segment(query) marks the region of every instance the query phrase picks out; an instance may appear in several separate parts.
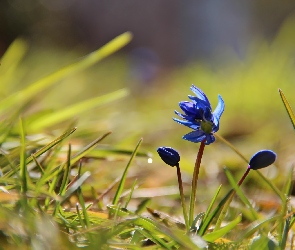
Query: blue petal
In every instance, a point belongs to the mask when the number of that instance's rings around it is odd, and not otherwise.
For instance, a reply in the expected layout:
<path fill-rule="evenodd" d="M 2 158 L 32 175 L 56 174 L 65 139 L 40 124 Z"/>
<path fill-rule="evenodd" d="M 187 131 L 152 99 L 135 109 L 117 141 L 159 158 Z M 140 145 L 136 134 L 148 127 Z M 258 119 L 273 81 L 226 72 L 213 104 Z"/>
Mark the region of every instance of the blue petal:
<path fill-rule="evenodd" d="M 215 137 L 211 134 L 206 136 L 206 140 L 205 144 L 208 145 L 214 142 L 215 141 Z"/>
<path fill-rule="evenodd" d="M 189 141 L 196 143 L 203 141 L 206 137 L 206 134 L 201 130 L 196 130 L 198 131 L 193 131 L 183 136 L 182 138 Z"/>
<path fill-rule="evenodd" d="M 187 116 L 182 114 L 179 112 L 175 110 L 176 111 L 174 111 L 176 115 L 177 115 L 183 119 L 187 119 Z"/>
<path fill-rule="evenodd" d="M 198 130 L 200 127 L 200 123 L 195 121 L 194 122 L 190 121 L 186 121 L 175 118 L 172 119 L 182 125 L 184 125 L 194 130 Z"/>
<path fill-rule="evenodd" d="M 185 101 L 183 101 L 179 103 L 180 108 L 183 110 L 186 116 L 190 117 L 190 120 L 200 120 L 204 117 L 202 117 L 203 111 L 204 110 L 197 108 L 195 104 L 191 102 Z"/>
<path fill-rule="evenodd" d="M 202 90 L 197 87 L 196 86 L 192 84 L 192 87 L 190 88 L 198 98 L 206 102 L 207 104 L 210 108 L 211 110 L 211 106 L 209 101 L 207 97 Z"/>
<path fill-rule="evenodd" d="M 203 118 L 206 122 L 207 121 L 213 122 L 214 118 L 213 120 L 212 117 L 213 119 L 211 111 L 209 108 L 210 107 L 205 107 L 207 108 L 204 110 Z"/>
<path fill-rule="evenodd" d="M 183 119 L 191 122 L 195 122 L 196 118 L 195 120 L 195 115 L 188 115 L 182 114 L 179 112 L 175 110 L 176 111 L 174 111 L 176 115 L 177 115 Z"/>
<path fill-rule="evenodd" d="M 198 97 L 194 96 L 188 95 L 189 99 L 190 99 L 195 102 L 196 107 L 199 108 L 206 109 L 204 108 L 209 107 L 210 110 L 212 110 L 211 105 L 210 103 L 200 99 Z"/>
<path fill-rule="evenodd" d="M 219 121 L 221 116 L 224 111 L 224 109 L 225 105 L 223 100 L 221 96 L 219 94 L 218 96 L 218 104 L 216 108 L 213 113 L 213 115 L 219 123 Z"/>
<path fill-rule="evenodd" d="M 183 102 L 179 102 L 179 105 L 182 110 L 187 114 L 195 114 L 196 112 L 196 108 L 194 103 L 187 101 L 181 101 Z"/>
<path fill-rule="evenodd" d="M 213 121 L 214 127 L 213 128 L 213 132 L 216 132 L 219 130 L 219 121 L 213 114 Z M 215 131 L 214 130 L 215 127 Z"/>
<path fill-rule="evenodd" d="M 212 132 L 215 133 L 219 130 L 219 121 L 214 119 L 213 123 Z"/>

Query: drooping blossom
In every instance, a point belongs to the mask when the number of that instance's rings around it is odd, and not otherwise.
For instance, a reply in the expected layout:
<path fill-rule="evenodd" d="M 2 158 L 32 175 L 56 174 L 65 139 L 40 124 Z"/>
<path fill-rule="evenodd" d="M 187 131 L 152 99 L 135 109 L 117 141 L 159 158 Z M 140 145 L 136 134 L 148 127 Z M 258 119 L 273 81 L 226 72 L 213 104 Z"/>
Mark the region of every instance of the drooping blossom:
<path fill-rule="evenodd" d="M 175 110 L 175 112 L 182 120 L 175 118 L 173 120 L 194 130 L 193 131 L 183 136 L 183 139 L 196 143 L 205 140 L 205 144 L 210 144 L 215 141 L 214 133 L 219 130 L 219 121 L 222 114 L 225 106 L 222 97 L 218 94 L 218 102 L 217 106 L 213 112 L 211 105 L 207 97 L 202 90 L 193 85 L 190 88 L 196 96 L 188 96 L 191 101 L 183 101 L 178 104 L 184 113 L 183 114 Z"/>

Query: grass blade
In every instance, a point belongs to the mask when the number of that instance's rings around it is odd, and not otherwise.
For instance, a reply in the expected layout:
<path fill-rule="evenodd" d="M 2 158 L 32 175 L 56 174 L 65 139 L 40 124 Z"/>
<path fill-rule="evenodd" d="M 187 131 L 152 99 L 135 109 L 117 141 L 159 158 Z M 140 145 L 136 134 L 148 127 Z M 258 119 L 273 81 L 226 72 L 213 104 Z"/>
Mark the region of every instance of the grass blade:
<path fill-rule="evenodd" d="M 202 237 L 205 240 L 211 242 L 213 242 L 219 238 L 223 237 L 226 234 L 234 228 L 241 222 L 242 218 L 242 217 L 240 214 L 238 217 L 222 228 L 218 230 L 211 233 L 209 233 Z"/>
<path fill-rule="evenodd" d="M 79 202 L 82 209 L 82 211 L 86 227 L 87 228 L 91 227 L 90 226 L 90 222 L 86 207 L 82 192 L 81 187 L 80 185 L 77 189 L 77 193 Z M 82 165 L 82 161 L 80 161 L 79 163 L 78 176 L 80 180 Z"/>
<path fill-rule="evenodd" d="M 23 103 L 29 100 L 38 93 L 43 90 L 69 75 L 81 71 L 112 54 L 124 46 L 129 43 L 132 37 L 131 33 L 127 32 L 119 36 L 114 39 L 99 49 L 84 57 L 80 60 L 57 71 L 33 83 L 27 87 L 23 90 L 19 91 L 0 101 L 0 112 L 7 110 L 15 105 L 19 103 Z"/>
<path fill-rule="evenodd" d="M 64 195 L 66 191 L 67 183 L 68 185 L 69 176 L 71 165 L 71 160 L 70 162 L 71 156 L 71 144 L 69 144 L 68 149 L 67 159 L 66 166 L 60 189 L 60 195 Z"/>
<path fill-rule="evenodd" d="M 131 190 L 126 201 L 124 208 L 126 209 L 128 205 L 131 200 L 133 192 L 135 188 L 137 181 L 137 179 L 135 179 L 132 185 Z"/>
<path fill-rule="evenodd" d="M 115 195 L 112 203 L 113 205 L 117 205 L 120 197 L 122 193 L 124 186 L 127 175 L 128 170 L 139 148 L 143 140 L 144 139 L 140 139 L 135 149 L 132 154 L 128 163 L 124 171 L 121 179 L 119 184 Z"/>
<path fill-rule="evenodd" d="M 288 235 L 290 227 L 290 218 L 287 218 L 285 222 L 281 239 L 280 244 L 281 249 L 285 249 L 288 237 Z"/>
<path fill-rule="evenodd" d="M 55 195 L 55 191 L 54 191 L 58 182 L 58 181 L 60 177 L 59 174 L 61 173 L 57 173 L 53 178 L 49 184 L 49 190 L 48 188 L 49 193 L 51 193 Z M 49 207 L 50 203 L 50 199 L 51 201 L 50 197 L 48 197 L 45 199 L 44 206 L 45 204 L 44 208 L 46 212 L 47 211 Z"/>
<path fill-rule="evenodd" d="M 71 165 L 77 162 L 90 151 L 97 145 L 95 144 L 97 144 L 109 135 L 112 133 L 110 132 L 108 132 L 106 133 L 95 140 L 82 149 L 75 155 L 73 157 L 71 160 Z"/>
<path fill-rule="evenodd" d="M 135 212 L 136 214 L 140 214 L 144 211 L 145 211 L 148 205 L 151 201 L 151 199 L 149 198 L 145 198 L 147 199 L 142 200 L 137 207 L 136 211 Z"/>
<path fill-rule="evenodd" d="M 281 89 L 279 89 L 280 96 L 282 100 L 286 110 L 290 119 L 294 129 L 295 129 L 295 116 L 293 111 L 290 105 Z"/>
<path fill-rule="evenodd" d="M 30 122 L 29 128 L 33 131 L 45 128 L 66 120 L 78 114 L 88 110 L 97 106 L 106 104 L 118 99 L 125 97 L 128 93 L 127 89 L 121 89 L 111 93 L 101 96 L 93 98 L 89 100 L 83 101 L 79 103 L 70 106 L 63 109 L 57 110 L 56 112 L 52 112 L 46 115 L 39 118 L 40 119 L 34 119 L 31 124 Z"/>
<path fill-rule="evenodd" d="M 20 134 L 21 144 L 20 142 L 21 147 L 20 154 L 20 175 L 22 185 L 21 192 L 25 195 L 28 189 L 27 170 L 26 166 L 27 166 L 25 159 L 26 157 L 26 153 L 25 136 L 24 125 L 22 120 L 20 117 Z"/>
<path fill-rule="evenodd" d="M 288 177 L 284 190 L 284 192 L 287 196 L 288 197 L 291 195 L 294 182 L 293 183 L 293 179 L 294 167 L 291 167 L 289 171 Z M 287 197 L 286 199 L 288 199 Z"/>
<path fill-rule="evenodd" d="M 226 167 L 224 170 L 227 177 L 231 185 L 234 189 L 236 193 L 237 193 L 241 200 L 250 210 L 254 220 L 257 220 L 259 217 L 257 213 L 253 207 L 250 202 L 241 190 L 239 186 L 237 184 L 229 170 Z"/>
<path fill-rule="evenodd" d="M 31 157 L 32 155 L 33 160 L 41 173 L 44 174 L 44 170 L 40 163 L 38 161 L 34 156 L 32 153 Z"/>
<path fill-rule="evenodd" d="M 27 51 L 29 46 L 28 45 L 23 39 L 16 39 L 9 47 L 1 59 L 0 75 L 1 81 L 0 79 L 0 84 L 4 87 L 3 85 L 7 85 L 1 90 L 7 89 L 7 86 L 12 87 L 10 86 L 14 84 L 15 75 L 17 74 L 14 74 L 16 69 L 20 62 L 23 58 Z"/>
<path fill-rule="evenodd" d="M 71 149 L 71 144 L 69 144 L 68 152 L 67 157 L 66 168 L 65 168 L 63 176 L 62 181 L 60 188 L 59 195 L 62 196 L 66 193 L 66 189 L 69 178 L 70 167 Z M 55 216 L 60 207 L 60 202 L 58 201 L 57 200 L 56 205 L 53 214 Z"/>
<path fill-rule="evenodd" d="M 285 199 L 285 196 L 284 195 L 277 187 L 273 185 L 273 183 L 266 178 L 258 169 L 257 171 L 255 171 L 258 175 L 263 181 L 265 183 L 271 188 L 274 192 L 275 193 L 279 196 L 282 201 L 286 200 Z"/>
<path fill-rule="evenodd" d="M 89 154 L 89 157 L 101 158 L 110 156 L 111 155 L 122 155 L 131 156 L 133 152 L 133 150 L 129 150 L 112 148 L 108 146 L 104 145 L 101 145 L 98 147 Z M 139 150 L 137 153 L 137 157 L 152 157 L 152 154 L 149 152 Z"/>
<path fill-rule="evenodd" d="M 246 239 L 250 237 L 252 235 L 258 230 L 264 227 L 265 225 L 266 224 L 271 222 L 276 221 L 280 219 L 280 215 L 276 215 L 278 216 L 274 216 L 261 222 L 257 224 L 258 221 L 255 222 L 255 226 L 254 226 L 248 230 L 247 231 L 243 236 L 242 239 Z"/>
<path fill-rule="evenodd" d="M 224 143 L 230 148 L 238 155 L 247 163 L 248 166 L 249 164 L 249 162 L 247 158 L 232 144 L 223 137 L 216 133 L 213 135 L 215 136 Z"/>
<path fill-rule="evenodd" d="M 177 243 L 178 244 L 173 244 L 173 249 L 207 249 L 207 244 L 200 236 L 196 235 L 190 235 L 184 234 L 183 230 L 173 227 L 175 228 L 169 228 L 159 224 L 158 227 L 160 232 L 164 235 L 172 239 L 173 241 Z"/>
<path fill-rule="evenodd" d="M 149 218 L 138 216 L 133 212 L 127 209 L 121 208 L 119 206 L 115 205 L 107 205 L 107 207 L 110 213 L 113 214 L 117 214 L 115 215 L 120 217 L 129 216 L 137 216 L 134 218 L 129 219 L 132 220 L 135 225 L 140 226 L 149 231 L 153 231 L 158 230 L 158 226 L 159 226 L 156 222 Z"/>
<path fill-rule="evenodd" d="M 79 208 L 79 206 L 76 202 L 76 211 L 80 225 L 82 226 L 80 227 L 84 227 L 85 225 L 84 226 L 84 221 L 82 219 Z"/>
<path fill-rule="evenodd" d="M 292 178 L 293 180 L 293 168 L 291 168 L 288 175 L 288 178 L 285 185 L 284 190 L 285 195 L 286 193 L 286 197 L 285 199 L 282 203 L 281 214 L 281 220 L 279 220 L 278 238 L 280 243 L 280 246 L 285 246 L 287 240 L 288 234 L 290 227 L 290 217 L 287 217 L 285 220 L 284 218 L 286 215 L 292 212 L 288 205 L 289 205 L 289 198 L 292 190 L 293 184 Z M 284 249 L 284 247 L 281 248 Z"/>
<path fill-rule="evenodd" d="M 207 209 L 206 213 L 204 215 L 202 222 L 206 220 L 211 211 L 214 204 L 221 189 L 222 185 L 220 185 L 215 194 L 211 202 L 210 203 L 208 208 Z"/>
<path fill-rule="evenodd" d="M 71 163 L 70 161 L 71 166 L 77 162 L 90 151 L 96 146 L 96 144 L 103 140 L 104 138 L 110 134 L 112 133 L 110 132 L 108 132 L 95 140 L 89 144 L 81 150 L 74 156 L 71 159 Z M 42 176 L 42 182 L 44 183 L 52 178 L 59 172 L 63 170 L 66 166 L 67 162 L 66 162 L 53 169 L 45 175 Z"/>
<path fill-rule="evenodd" d="M 169 246 L 164 240 L 157 236 L 157 234 L 151 233 L 146 230 L 140 230 L 139 232 L 143 234 L 145 237 L 149 239 L 163 249 L 171 249 L 173 248 Z"/>
<path fill-rule="evenodd" d="M 256 212 L 252 207 L 250 203 L 247 199 L 243 194 L 240 189 L 230 172 L 229 172 L 227 168 L 224 168 L 224 170 L 230 182 L 230 183 L 234 189 L 231 195 L 223 207 L 219 216 L 216 223 L 214 230 L 215 231 L 219 230 L 221 226 L 221 224 L 225 217 L 228 209 L 233 198 L 236 192 L 239 192 L 240 197 L 242 197 L 243 201 L 250 209 L 252 215 L 252 219 L 258 219 L 255 217 L 256 213 Z"/>
<path fill-rule="evenodd" d="M 221 212 L 223 207 L 225 204 L 229 199 L 234 192 L 234 190 L 232 189 L 226 194 L 217 206 L 213 211 L 207 218 L 201 226 L 199 230 L 198 231 L 198 235 L 203 236 L 206 231 L 215 217 Z"/>
<path fill-rule="evenodd" d="M 158 221 L 162 221 L 160 222 L 166 225 L 164 226 L 171 227 L 176 226 L 179 228 L 184 230 L 185 229 L 186 229 L 188 233 L 188 231 L 185 224 L 182 222 L 176 219 L 175 219 L 167 214 L 164 213 L 153 209 L 148 207 L 146 207 L 146 210 Z M 195 217 L 202 216 L 202 215 L 199 214 L 199 215 Z"/>
<path fill-rule="evenodd" d="M 61 199 L 60 203 L 62 203 L 74 192 L 90 177 L 91 173 L 88 171 L 87 171 L 68 189 L 64 196 L 61 197 Z"/>
<path fill-rule="evenodd" d="M 36 159 L 38 157 L 56 145 L 62 141 L 70 135 L 77 129 L 75 128 L 74 128 L 67 131 L 63 134 L 54 140 L 50 142 L 50 143 L 43 147 L 39 150 L 33 154 Z M 31 156 L 29 156 L 26 160 L 26 164 L 28 164 L 33 161 L 33 157 Z M 5 176 L 10 177 L 12 174 L 13 176 L 13 171 L 9 171 Z M 16 169 L 19 169 L 19 166 L 17 166 Z"/>

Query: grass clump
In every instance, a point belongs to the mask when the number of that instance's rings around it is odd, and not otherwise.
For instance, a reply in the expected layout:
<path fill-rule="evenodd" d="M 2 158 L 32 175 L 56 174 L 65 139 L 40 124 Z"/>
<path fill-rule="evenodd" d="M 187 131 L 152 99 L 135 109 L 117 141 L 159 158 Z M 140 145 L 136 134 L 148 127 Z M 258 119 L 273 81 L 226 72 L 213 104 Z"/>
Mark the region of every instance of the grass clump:
<path fill-rule="evenodd" d="M 102 105 L 113 105 L 113 102 L 126 96 L 131 93 L 124 88 L 67 106 L 51 113 L 37 108 L 39 99 L 52 86 L 62 79 L 85 69 L 113 53 L 128 43 L 132 37 L 129 33 L 124 33 L 100 49 L 72 64 L 29 84 L 22 89 L 15 86 L 2 92 L 4 96 L 0 102 L 0 114 L 2 121 L 0 125 L 0 249 L 14 249 L 18 247 L 25 249 L 78 249 L 82 247 L 88 249 L 276 249 L 293 248 L 293 240 L 294 210 L 291 203 L 293 168 L 287 173 L 284 185 L 278 185 L 269 179 L 261 169 L 273 163 L 276 154 L 269 150 L 263 150 L 254 155 L 250 161 L 228 140 L 217 133 L 219 127 L 210 120 L 211 115 L 200 116 L 190 128 L 194 130 L 205 129 L 197 140 L 201 145 L 196 161 L 193 179 L 190 185 L 185 176 L 180 174 L 180 156 L 173 148 L 161 148 L 162 159 L 172 167 L 176 166 L 181 200 L 175 192 L 170 200 L 164 196 L 162 201 L 156 201 L 157 191 L 146 197 L 138 195 L 147 171 L 141 167 L 138 174 L 134 174 L 132 166 L 140 162 L 140 157 L 150 158 L 150 154 L 140 148 L 143 140 L 139 140 L 132 150 L 125 149 L 123 141 L 119 147 L 103 144 L 112 136 L 108 130 L 99 133 L 95 139 L 88 140 L 89 131 L 80 131 L 76 126 L 75 116 Z M 249 167 L 239 182 L 231 168 L 225 167 L 223 173 L 226 180 L 219 184 L 213 195 L 202 187 L 202 157 L 205 146 L 214 142 L 213 133 L 217 142 L 232 150 Z M 255 205 L 242 185 L 250 171 L 259 181 L 260 185 L 266 187 L 278 201 L 278 207 L 273 207 L 267 212 L 262 208 Z M 3 57 L 0 82 L 4 85 L 19 80 L 13 75 L 25 53 L 26 45 L 23 41 L 17 40 Z M 294 113 L 282 90 L 280 96 L 294 127 Z M 198 192 L 204 192 L 209 205 L 201 204 Z M 219 104 L 215 116 L 218 122 L 223 111 L 223 105 Z M 204 109 L 211 106 L 208 101 L 201 105 L 199 100 L 192 98 Z M 190 105 L 182 109 L 191 115 Z M 137 131 L 125 140 L 133 141 Z M 190 199 L 190 208 L 186 209 L 188 195 Z M 120 162 L 125 164 L 124 169 L 118 168 Z M 182 208 L 183 216 L 175 217 Z M 155 170 L 159 176 L 161 164 Z M 163 210 L 170 206 L 169 213 Z M 197 129 L 193 125 L 201 124 Z M 102 111 L 104 119 L 107 114 Z M 184 159 L 185 165 L 189 160 Z M 153 147 L 159 142 L 154 142 Z"/>

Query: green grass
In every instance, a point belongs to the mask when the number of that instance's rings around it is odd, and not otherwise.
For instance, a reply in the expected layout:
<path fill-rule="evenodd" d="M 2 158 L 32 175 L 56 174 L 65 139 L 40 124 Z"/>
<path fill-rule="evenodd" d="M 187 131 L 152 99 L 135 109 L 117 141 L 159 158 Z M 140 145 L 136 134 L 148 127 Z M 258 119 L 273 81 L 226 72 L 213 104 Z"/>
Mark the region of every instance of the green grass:
<path fill-rule="evenodd" d="M 253 44 L 243 60 L 234 57 L 222 66 L 209 67 L 202 62 L 195 62 L 185 66 L 170 70 L 169 74 L 159 76 L 148 86 L 130 77 L 128 59 L 125 55 L 115 56 L 111 55 L 131 41 L 131 33 L 123 34 L 96 51 L 83 58 L 78 52 L 68 53 L 59 61 L 49 53 L 38 48 L 26 56 L 28 46 L 24 40 L 16 40 L 2 58 L 0 70 L 1 99 L 0 104 L 0 170 L 0 249 L 74 249 L 82 247 L 89 249 L 201 249 L 208 245 L 210 249 L 264 249 L 272 244 L 274 250 L 292 246 L 293 225 L 295 221 L 292 203 L 292 158 L 294 150 L 294 115 L 291 107 L 295 104 L 293 59 L 291 55 L 295 50 L 294 41 L 294 19 L 288 19 L 271 45 L 260 41 Z M 190 226 L 191 233 L 186 233 L 180 201 L 174 169 L 166 167 L 157 156 L 152 156 L 158 146 L 169 145 L 180 150 L 184 189 L 187 204 L 190 190 L 191 176 L 198 146 L 180 139 L 189 130 L 174 123 L 171 119 L 179 101 L 187 99 L 191 82 L 203 89 L 215 106 L 218 93 L 222 94 L 226 105 L 216 143 L 206 147 L 201 164 L 193 222 Z M 242 186 L 238 187 L 236 182 L 246 169 L 249 156 L 263 148 L 269 148 L 278 153 L 278 159 L 274 165 L 260 171 L 252 171 Z M 46 69 L 41 67 L 40 60 L 47 65 Z M 153 164 L 146 163 L 149 158 L 153 158 Z M 35 72 L 29 71 L 35 62 Z"/>

